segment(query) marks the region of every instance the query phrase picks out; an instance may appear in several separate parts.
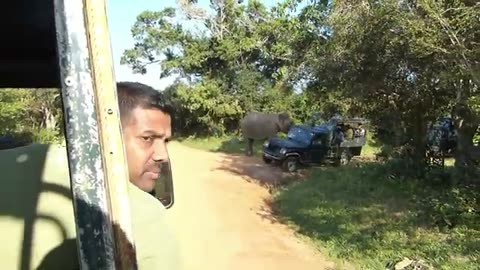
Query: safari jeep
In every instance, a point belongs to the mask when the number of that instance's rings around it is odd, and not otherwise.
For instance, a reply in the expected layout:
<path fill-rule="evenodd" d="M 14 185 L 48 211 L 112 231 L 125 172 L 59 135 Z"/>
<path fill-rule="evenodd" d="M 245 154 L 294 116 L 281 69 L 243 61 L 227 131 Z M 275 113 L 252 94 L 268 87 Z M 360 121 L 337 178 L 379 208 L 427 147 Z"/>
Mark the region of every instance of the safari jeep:
<path fill-rule="evenodd" d="M 288 172 L 294 172 L 301 165 L 328 163 L 332 163 L 338 166 L 348 164 L 352 158 L 361 154 L 362 148 L 366 142 L 366 128 L 362 126 L 368 121 L 360 118 L 355 118 L 344 121 L 340 119 L 333 119 L 326 123 L 312 126 L 304 125 L 295 125 L 289 131 L 286 138 L 282 138 L 274 137 L 265 142 L 263 146 L 263 159 L 265 163 L 269 164 L 273 162 L 281 164 L 282 168 Z M 347 132 L 351 136 L 344 136 Z"/>
<path fill-rule="evenodd" d="M 456 149 L 458 136 L 454 123 L 452 118 L 446 117 L 442 117 L 435 123 L 430 127 L 427 133 L 427 151 L 432 152 L 436 154 L 440 152 L 447 156 L 452 156 Z"/>

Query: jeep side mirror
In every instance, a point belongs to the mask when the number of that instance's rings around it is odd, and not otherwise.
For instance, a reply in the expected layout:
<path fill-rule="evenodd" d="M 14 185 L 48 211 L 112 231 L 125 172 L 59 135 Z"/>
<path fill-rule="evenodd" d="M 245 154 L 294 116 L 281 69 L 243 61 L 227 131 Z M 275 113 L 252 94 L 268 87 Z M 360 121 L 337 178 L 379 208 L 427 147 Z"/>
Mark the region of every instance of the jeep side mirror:
<path fill-rule="evenodd" d="M 151 194 L 161 202 L 167 209 L 171 207 L 174 203 L 174 196 L 173 179 L 171 166 L 170 162 L 163 162 L 161 168 L 161 172 L 159 178 L 156 183 L 154 191 Z"/>

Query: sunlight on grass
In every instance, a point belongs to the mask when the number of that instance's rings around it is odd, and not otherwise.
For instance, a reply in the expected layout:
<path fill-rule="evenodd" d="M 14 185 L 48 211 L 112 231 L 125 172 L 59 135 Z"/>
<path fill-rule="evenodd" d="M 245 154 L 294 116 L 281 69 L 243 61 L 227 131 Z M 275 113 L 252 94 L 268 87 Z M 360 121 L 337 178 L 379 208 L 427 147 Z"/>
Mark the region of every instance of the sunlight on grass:
<path fill-rule="evenodd" d="M 365 145 L 364 145 L 362 149 L 361 156 L 368 157 L 374 157 L 376 153 L 380 152 L 381 148 L 380 149 L 380 144 L 375 141 L 372 137 L 372 132 L 368 132 L 367 137 L 367 141 Z"/>
<path fill-rule="evenodd" d="M 374 157 L 376 153 L 380 151 L 380 148 L 373 145 L 368 142 L 367 143 L 362 149 L 361 156 L 370 157 Z"/>
<path fill-rule="evenodd" d="M 188 146 L 198 149 L 210 151 L 216 151 L 222 143 L 224 140 L 228 140 L 228 138 L 226 137 L 216 137 L 200 138 L 191 137 L 187 138 L 178 140 L 182 143 Z"/>
<path fill-rule="evenodd" d="M 232 136 L 224 136 L 222 137 L 217 137 L 195 138 L 197 137 L 182 138 L 178 139 L 181 143 L 187 146 L 198 149 L 214 152 L 219 152 L 235 154 L 241 154 L 245 153 L 246 143 L 240 137 Z M 255 154 L 260 154 L 262 151 L 262 147 L 263 141 L 255 141 L 254 146 L 254 150 Z"/>
<path fill-rule="evenodd" d="M 397 262 L 404 257 L 424 259 L 436 269 L 477 269 L 480 258 L 480 218 L 478 213 L 473 210 L 476 206 L 475 194 L 467 189 L 461 189 L 460 193 L 450 189 L 437 189 L 411 182 L 393 182 L 386 179 L 386 174 L 379 165 L 370 164 L 353 167 L 318 169 L 314 170 L 310 178 L 279 191 L 275 196 L 274 205 L 278 214 L 294 227 L 302 235 L 307 236 L 319 246 L 326 249 L 334 258 L 350 261 L 361 269 L 384 269 L 388 262 Z"/>
<path fill-rule="evenodd" d="M 455 159 L 453 158 L 446 158 L 445 161 L 445 166 L 454 166 L 455 162 Z"/>
<path fill-rule="evenodd" d="M 198 137 L 179 138 L 178 141 L 187 146 L 198 149 L 214 152 L 234 153 L 237 154 L 245 153 L 246 144 L 241 137 L 230 135 L 231 136 L 196 138 Z M 362 150 L 361 156 L 369 157 L 373 157 L 380 149 L 370 137 L 366 144 Z M 254 146 L 254 153 L 259 156 L 262 152 L 262 145 L 264 141 L 255 141 Z"/>

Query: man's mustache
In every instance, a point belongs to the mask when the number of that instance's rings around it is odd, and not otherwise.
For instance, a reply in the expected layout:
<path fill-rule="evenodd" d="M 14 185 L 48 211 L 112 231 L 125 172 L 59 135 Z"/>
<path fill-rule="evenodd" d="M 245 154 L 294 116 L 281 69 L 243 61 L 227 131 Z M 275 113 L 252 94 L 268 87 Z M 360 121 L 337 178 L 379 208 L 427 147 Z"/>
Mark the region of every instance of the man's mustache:
<path fill-rule="evenodd" d="M 160 173 L 164 168 L 164 166 L 168 166 L 168 161 L 165 161 L 163 162 L 151 164 L 146 167 L 145 172 L 147 172 Z"/>

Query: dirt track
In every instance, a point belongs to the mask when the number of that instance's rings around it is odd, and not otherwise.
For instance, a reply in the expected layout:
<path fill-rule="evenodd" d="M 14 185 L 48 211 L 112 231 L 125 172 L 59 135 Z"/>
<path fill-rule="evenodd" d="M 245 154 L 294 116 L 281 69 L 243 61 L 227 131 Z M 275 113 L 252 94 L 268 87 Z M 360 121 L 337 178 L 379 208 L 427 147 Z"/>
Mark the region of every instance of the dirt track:
<path fill-rule="evenodd" d="M 269 212 L 266 201 L 270 198 L 267 189 L 251 181 L 273 182 L 281 178 L 283 173 L 278 169 L 262 165 L 258 157 L 247 158 L 241 155 L 235 156 L 212 153 L 188 148 L 177 143 L 172 143 L 170 149 L 174 173 L 176 202 L 173 208 L 168 211 L 178 237 L 184 270 L 202 270 L 206 269 L 225 270 L 247 269 L 252 270 L 261 269 L 290 270 L 295 269 L 310 270 L 333 269 L 333 263 L 328 262 L 312 248 L 298 240 L 286 226 L 276 222 Z M 186 167 L 180 168 L 183 163 Z"/>

